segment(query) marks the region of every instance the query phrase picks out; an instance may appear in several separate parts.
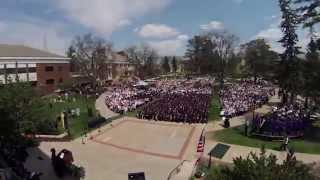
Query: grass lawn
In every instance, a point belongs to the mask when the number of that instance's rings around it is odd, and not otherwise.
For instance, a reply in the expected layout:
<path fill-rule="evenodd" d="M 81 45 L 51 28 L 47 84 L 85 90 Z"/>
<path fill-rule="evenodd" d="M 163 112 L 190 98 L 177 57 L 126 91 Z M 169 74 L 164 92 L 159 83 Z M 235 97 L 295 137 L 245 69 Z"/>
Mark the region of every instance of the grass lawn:
<path fill-rule="evenodd" d="M 282 142 L 272 141 L 263 140 L 255 137 L 246 137 L 244 134 L 244 126 L 240 126 L 238 127 L 226 129 L 212 133 L 208 134 L 208 137 L 215 140 L 226 143 L 252 147 L 260 147 L 263 145 L 268 149 L 279 150 L 280 146 Z M 305 137 L 298 139 L 291 139 L 289 143 L 289 147 L 293 147 L 296 152 L 315 154 L 320 154 L 320 124 L 319 126 L 315 124 L 313 127 L 306 131 Z"/>
<path fill-rule="evenodd" d="M 211 103 L 209 109 L 208 116 L 208 120 L 211 121 L 215 121 L 220 119 L 220 107 L 219 96 L 214 94 L 211 100 Z"/>
<path fill-rule="evenodd" d="M 75 102 L 73 102 L 70 97 L 70 101 L 59 102 L 53 103 L 53 107 L 51 108 L 50 109 L 49 101 L 46 103 L 43 110 L 46 115 L 46 117 L 52 120 L 55 120 L 58 115 L 63 111 L 69 108 L 71 109 L 80 108 L 80 116 L 78 117 L 73 118 L 69 119 L 70 132 L 73 138 L 79 137 L 87 128 L 87 124 L 89 119 L 94 118 L 88 116 L 88 111 L 87 106 L 92 109 L 94 115 L 96 114 L 95 105 L 95 99 L 90 97 L 87 101 L 86 97 L 77 96 Z"/>

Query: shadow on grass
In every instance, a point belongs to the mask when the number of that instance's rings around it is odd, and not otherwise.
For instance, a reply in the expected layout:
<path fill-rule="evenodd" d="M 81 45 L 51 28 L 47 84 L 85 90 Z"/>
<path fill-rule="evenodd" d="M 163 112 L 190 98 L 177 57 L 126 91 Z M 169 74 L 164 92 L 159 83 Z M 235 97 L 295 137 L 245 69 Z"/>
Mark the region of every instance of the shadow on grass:
<path fill-rule="evenodd" d="M 41 179 L 48 180 L 79 180 L 79 178 L 72 177 L 70 176 L 66 176 L 63 178 L 58 178 L 55 173 L 53 167 L 51 163 L 51 157 L 50 157 L 38 147 L 33 147 L 35 148 L 29 148 L 28 150 L 29 156 L 27 159 L 27 160 L 24 165 L 29 171 L 42 172 L 43 174 L 41 177 Z M 61 149 L 57 149 L 58 153 Z M 46 153 L 50 154 L 49 152 Z"/>
<path fill-rule="evenodd" d="M 244 126 L 240 126 L 236 127 L 222 130 L 212 133 L 208 134 L 208 138 L 209 138 L 222 142 L 230 144 L 234 144 L 244 146 L 259 148 L 263 145 L 268 149 L 277 150 L 278 152 L 282 143 L 283 142 L 262 139 L 254 136 L 245 136 L 244 131 Z M 292 148 L 297 152 L 315 154 L 320 154 L 320 148 L 319 137 L 320 131 L 319 127 L 313 127 L 313 129 L 311 130 L 306 130 L 307 134 L 302 138 L 295 139 L 291 139 L 288 146 Z"/>

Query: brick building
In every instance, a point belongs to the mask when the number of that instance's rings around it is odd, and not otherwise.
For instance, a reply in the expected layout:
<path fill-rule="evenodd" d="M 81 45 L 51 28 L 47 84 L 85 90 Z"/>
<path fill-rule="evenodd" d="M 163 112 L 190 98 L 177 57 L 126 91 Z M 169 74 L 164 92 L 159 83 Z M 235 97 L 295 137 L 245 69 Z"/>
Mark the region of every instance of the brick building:
<path fill-rule="evenodd" d="M 34 87 L 45 93 L 49 93 L 54 91 L 60 84 L 66 81 L 71 78 L 70 69 L 70 60 L 69 58 L 41 50 L 20 45 L 14 45 L 0 44 L 0 83 L 6 84 L 8 83 L 20 81 L 27 82 L 31 82 Z"/>

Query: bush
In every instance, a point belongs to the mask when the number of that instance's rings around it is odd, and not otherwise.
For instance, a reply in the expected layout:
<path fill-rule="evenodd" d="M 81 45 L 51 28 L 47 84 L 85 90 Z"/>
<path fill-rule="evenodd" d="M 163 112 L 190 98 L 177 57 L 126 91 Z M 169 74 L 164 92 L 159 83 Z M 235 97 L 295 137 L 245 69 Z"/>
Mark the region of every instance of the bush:
<path fill-rule="evenodd" d="M 276 156 L 271 154 L 272 155 L 267 156 L 263 147 L 260 156 L 252 153 L 246 158 L 239 157 L 234 160 L 234 167 L 232 168 L 217 166 L 212 168 L 209 172 L 205 179 L 208 180 L 253 180 L 257 179 L 262 180 L 312 180 L 316 178 L 312 174 L 311 169 L 312 168 L 301 162 L 297 161 L 293 154 L 287 155 L 287 159 L 281 164 L 278 164 Z"/>

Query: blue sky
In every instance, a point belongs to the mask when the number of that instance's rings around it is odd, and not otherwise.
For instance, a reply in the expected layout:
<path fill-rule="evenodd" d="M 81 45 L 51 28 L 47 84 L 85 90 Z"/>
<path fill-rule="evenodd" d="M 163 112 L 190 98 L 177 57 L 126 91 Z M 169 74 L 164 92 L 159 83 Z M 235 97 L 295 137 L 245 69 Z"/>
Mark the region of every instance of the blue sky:
<path fill-rule="evenodd" d="M 280 38 L 281 33 L 278 27 L 280 20 L 280 12 L 278 6 L 278 0 L 2 0 L 0 10 L 0 43 L 15 43 L 23 44 L 39 48 L 43 48 L 45 39 L 49 50 L 60 54 L 64 54 L 66 48 L 74 36 L 86 33 L 91 32 L 113 42 L 115 49 L 119 50 L 135 44 L 145 43 L 151 45 L 163 55 L 182 55 L 185 49 L 187 40 L 193 36 L 207 30 L 213 30 L 226 29 L 237 35 L 242 43 L 258 37 L 266 38 L 275 50 L 282 51 L 276 41 Z M 306 41 L 306 33 L 299 32 L 302 40 L 301 45 L 305 45 Z"/>

